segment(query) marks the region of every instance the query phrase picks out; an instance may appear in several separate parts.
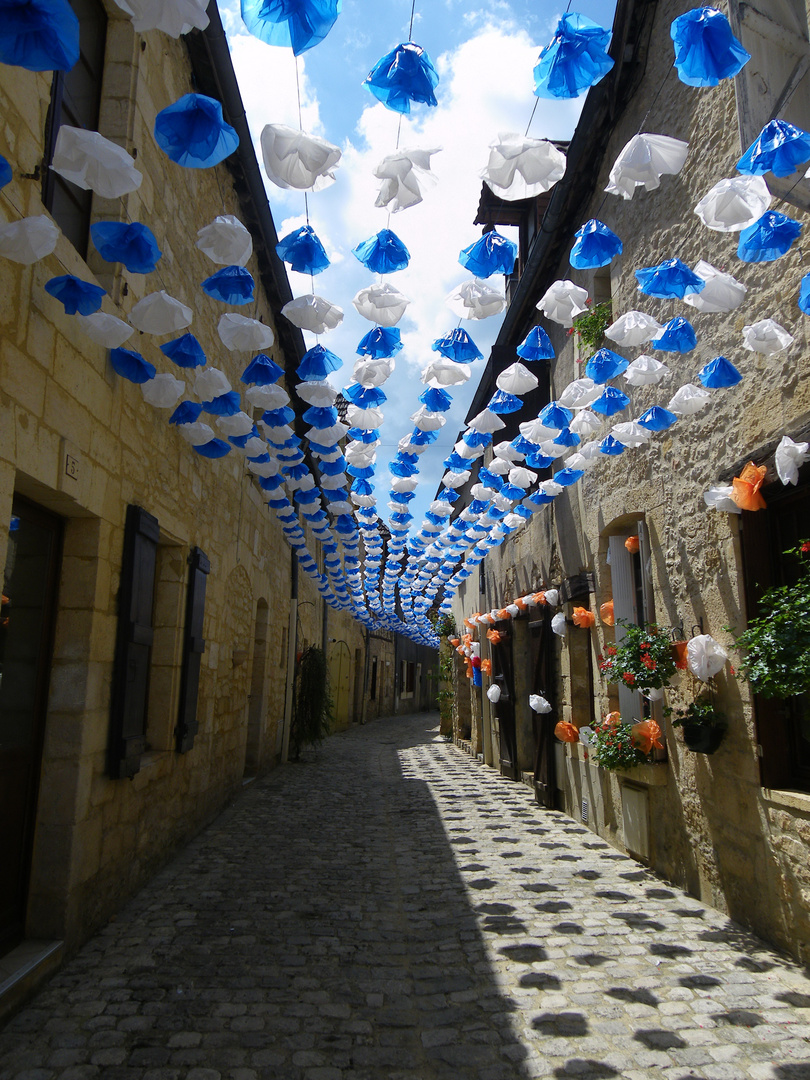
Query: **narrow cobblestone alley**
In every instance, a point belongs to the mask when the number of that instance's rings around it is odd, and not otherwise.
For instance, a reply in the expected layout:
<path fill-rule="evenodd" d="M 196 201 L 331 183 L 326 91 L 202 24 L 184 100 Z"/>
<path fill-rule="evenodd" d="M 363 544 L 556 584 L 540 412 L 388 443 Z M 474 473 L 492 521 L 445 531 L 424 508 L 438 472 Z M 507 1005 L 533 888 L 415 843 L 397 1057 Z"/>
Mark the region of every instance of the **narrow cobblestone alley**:
<path fill-rule="evenodd" d="M 379 721 L 331 738 L 305 762 L 278 771 L 254 785 L 80 952 L 0 1034 L 1 1080 L 261 1080 L 520 1080 L 531 1077 L 703 1078 L 707 1080 L 805 1080 L 810 1077 L 810 980 L 796 967 L 717 913 L 665 884 L 564 815 L 540 810 L 526 787 L 511 783 L 438 738 L 435 714 Z"/>

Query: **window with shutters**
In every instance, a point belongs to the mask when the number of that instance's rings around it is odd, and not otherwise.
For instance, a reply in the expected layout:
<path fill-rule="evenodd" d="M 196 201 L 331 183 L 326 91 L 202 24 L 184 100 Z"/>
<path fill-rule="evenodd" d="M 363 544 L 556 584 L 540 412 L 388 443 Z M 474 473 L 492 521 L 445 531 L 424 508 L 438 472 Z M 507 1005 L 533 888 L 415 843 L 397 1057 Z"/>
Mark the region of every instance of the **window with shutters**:
<path fill-rule="evenodd" d="M 173 751 L 175 718 L 178 706 L 182 661 L 183 629 L 186 595 L 187 550 L 175 539 L 161 531 L 156 553 L 153 617 L 153 640 L 150 664 L 148 701 L 145 734 L 145 752 L 159 752 Z"/>
<path fill-rule="evenodd" d="M 729 16 L 734 32 L 752 57 L 735 79 L 739 130 L 742 152 L 748 147 L 771 119 L 783 119 L 805 130 L 810 129 L 810 48 L 805 0 L 729 0 Z M 781 179 L 768 174 L 766 180 L 772 193 L 804 209 L 810 209 L 810 197 L 804 184 L 795 184 L 802 174 Z"/>
<path fill-rule="evenodd" d="M 626 634 L 624 623 L 641 625 L 654 619 L 648 533 L 642 521 L 636 521 L 607 536 L 607 557 L 610 570 L 610 585 L 614 607 L 616 646 L 620 645 Z M 652 714 L 651 703 L 640 694 L 620 682 L 618 686 L 619 708 L 623 721 L 628 722 L 644 719 Z M 625 544 L 632 537 L 638 538 L 638 550 L 632 553 Z"/>
<path fill-rule="evenodd" d="M 80 58 L 69 72 L 54 72 L 50 106 L 46 123 L 43 180 L 43 202 L 67 237 L 82 257 L 87 255 L 93 194 L 62 178 L 50 168 L 59 128 L 64 125 L 90 130 L 98 130 L 107 29 L 107 16 L 101 0 L 71 0 L 71 4 L 80 22 Z"/>

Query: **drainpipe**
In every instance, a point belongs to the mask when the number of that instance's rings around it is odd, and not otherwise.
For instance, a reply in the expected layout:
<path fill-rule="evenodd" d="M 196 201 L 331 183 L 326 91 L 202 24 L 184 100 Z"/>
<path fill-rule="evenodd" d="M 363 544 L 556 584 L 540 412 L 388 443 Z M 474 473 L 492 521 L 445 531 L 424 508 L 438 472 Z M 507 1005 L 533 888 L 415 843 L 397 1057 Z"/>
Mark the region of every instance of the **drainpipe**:
<path fill-rule="evenodd" d="M 290 614 L 288 640 L 287 668 L 281 756 L 281 763 L 287 763 L 289 756 L 289 748 L 294 687 L 296 655 L 298 618 L 298 561 L 296 553 L 291 550 L 290 580 Z"/>

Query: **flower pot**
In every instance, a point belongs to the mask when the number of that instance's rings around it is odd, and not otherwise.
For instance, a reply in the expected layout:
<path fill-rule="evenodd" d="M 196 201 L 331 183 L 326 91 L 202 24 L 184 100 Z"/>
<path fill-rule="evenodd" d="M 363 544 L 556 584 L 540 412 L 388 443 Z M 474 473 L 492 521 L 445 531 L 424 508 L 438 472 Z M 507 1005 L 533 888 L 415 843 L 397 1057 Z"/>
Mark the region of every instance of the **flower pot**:
<path fill-rule="evenodd" d="M 725 727 L 696 723 L 684 723 L 683 727 L 684 743 L 691 752 L 710 754 L 716 751 L 725 736 Z"/>
<path fill-rule="evenodd" d="M 687 670 L 687 647 L 688 643 L 685 641 L 677 641 L 671 647 L 671 649 L 676 668 L 679 670 Z"/>

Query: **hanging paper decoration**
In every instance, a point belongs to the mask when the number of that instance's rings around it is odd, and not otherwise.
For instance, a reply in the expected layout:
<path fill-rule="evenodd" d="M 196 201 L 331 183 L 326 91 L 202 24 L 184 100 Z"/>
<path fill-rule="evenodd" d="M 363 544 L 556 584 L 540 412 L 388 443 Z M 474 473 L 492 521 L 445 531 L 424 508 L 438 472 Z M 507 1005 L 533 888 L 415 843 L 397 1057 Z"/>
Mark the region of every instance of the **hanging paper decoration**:
<path fill-rule="evenodd" d="M 374 386 L 380 386 L 386 382 L 394 370 L 394 360 L 381 358 L 380 359 L 362 360 L 356 362 L 353 371 L 353 375 L 356 381 L 365 387 Z"/>
<path fill-rule="evenodd" d="M 648 191 L 658 189 L 662 175 L 677 175 L 685 164 L 689 143 L 663 135 L 642 133 L 630 139 L 618 156 L 610 172 L 608 186 L 604 189 L 607 193 L 620 195 L 627 200 L 632 199 L 637 188 L 642 187 Z"/>
<path fill-rule="evenodd" d="M 299 397 L 308 404 L 317 407 L 328 407 L 333 405 L 338 392 L 328 383 L 311 382 L 299 383 L 295 390 Z M 271 387 L 265 389 L 281 390 L 281 387 Z"/>
<path fill-rule="evenodd" d="M 78 60 L 80 51 L 79 22 L 68 0 L 3 0 L 0 4 L 0 62 L 34 71 L 69 71 Z"/>
<path fill-rule="evenodd" d="M 134 329 L 122 320 L 114 316 L 100 312 L 87 316 L 77 315 L 78 324 L 83 333 L 97 344 L 105 348 L 112 349 L 119 347 L 133 335 Z"/>
<path fill-rule="evenodd" d="M 672 319 L 662 327 L 660 332 L 651 341 L 651 347 L 655 350 L 678 353 L 685 353 L 694 349 L 697 344 L 697 336 L 691 324 L 684 318 L 679 316 Z"/>
<path fill-rule="evenodd" d="M 653 297 L 669 299 L 673 298 L 682 299 L 689 293 L 702 291 L 706 283 L 695 274 L 680 259 L 674 258 L 652 267 L 639 269 L 635 271 L 639 291 Z"/>
<path fill-rule="evenodd" d="M 72 275 L 65 275 L 52 278 L 45 283 L 45 290 L 62 303 L 66 314 L 71 315 L 79 314 L 84 316 L 88 316 L 98 311 L 106 292 L 103 288 L 80 279 Z"/>
<path fill-rule="evenodd" d="M 783 327 L 772 319 L 765 319 L 743 327 L 743 343 L 745 348 L 766 356 L 772 356 L 787 348 L 793 343 L 794 339 Z"/>
<path fill-rule="evenodd" d="M 783 485 L 796 485 L 798 481 L 798 471 L 810 458 L 810 446 L 809 442 L 796 443 L 787 436 L 783 436 L 775 452 L 775 465 L 779 478 Z"/>
<path fill-rule="evenodd" d="M 699 635 L 687 641 L 687 667 L 700 681 L 707 682 L 722 670 L 729 658 L 725 649 L 714 639 L 709 635 Z"/>
<path fill-rule="evenodd" d="M 85 190 L 91 190 L 103 198 L 118 198 L 139 189 L 143 180 L 142 174 L 135 168 L 134 159 L 120 146 L 102 136 L 98 133 L 62 124 L 59 128 L 51 166 L 60 176 Z"/>
<path fill-rule="evenodd" d="M 243 20 L 249 32 L 267 44 L 279 47 L 290 47 L 296 56 L 317 45 L 327 36 L 341 11 L 342 0 L 241 0 L 241 11 Z"/>
<path fill-rule="evenodd" d="M 176 102 L 160 111 L 155 118 L 154 133 L 156 142 L 172 161 L 186 168 L 206 168 L 215 166 L 235 151 L 239 144 L 239 137 L 236 132 L 223 118 L 221 104 L 214 99 L 201 94 L 191 93 L 182 97 Z"/>
<path fill-rule="evenodd" d="M 702 495 L 707 508 L 715 510 L 740 514 L 742 509 L 732 500 L 733 486 L 730 485 L 726 486 L 714 486 L 710 488 Z"/>
<path fill-rule="evenodd" d="M 575 380 L 568 384 L 558 398 L 559 404 L 566 408 L 582 410 L 586 408 L 602 394 L 602 386 L 597 384 L 590 376 Z"/>
<path fill-rule="evenodd" d="M 435 340 L 431 347 L 433 351 L 437 351 L 443 356 L 459 364 L 463 364 L 483 358 L 483 355 L 467 332 L 461 328 L 456 328 L 442 338 Z"/>
<path fill-rule="evenodd" d="M 676 422 L 678 418 L 674 413 L 659 406 L 653 406 L 642 414 L 638 419 L 637 423 L 642 426 L 653 432 L 660 432 L 666 430 Z"/>
<path fill-rule="evenodd" d="M 283 369 L 270 357 L 260 352 L 246 367 L 241 377 L 243 383 L 265 386 L 275 383 L 284 373 Z"/>
<path fill-rule="evenodd" d="M 472 371 L 468 365 L 445 360 L 434 360 L 423 369 L 421 378 L 423 382 L 439 386 L 447 386 L 460 385 L 469 380 Z"/>
<path fill-rule="evenodd" d="M 498 314 L 506 308 L 506 300 L 504 294 L 492 288 L 478 278 L 461 283 L 446 297 L 445 302 L 452 312 L 460 318 L 480 320 Z"/>
<path fill-rule="evenodd" d="M 402 114 L 410 114 L 411 102 L 434 106 L 438 104 L 433 92 L 439 81 L 439 77 L 426 51 L 418 45 L 410 41 L 400 45 L 380 59 L 366 78 L 364 84 L 374 96 L 388 108 Z"/>
<path fill-rule="evenodd" d="M 142 357 L 138 352 L 121 348 L 116 348 L 110 351 L 110 362 L 116 373 L 132 382 L 142 384 L 154 378 L 156 374 L 156 368 Z"/>
<path fill-rule="evenodd" d="M 630 397 L 618 388 L 607 386 L 600 397 L 591 406 L 592 411 L 601 415 L 608 417 L 612 416 L 626 408 L 630 402 Z"/>
<path fill-rule="evenodd" d="M 338 356 L 320 345 L 316 345 L 306 352 L 295 372 L 302 381 L 322 381 L 330 373 L 339 369 L 342 365 L 342 361 Z"/>
<path fill-rule="evenodd" d="M 196 246 L 216 264 L 228 266 L 245 266 L 252 255 L 253 247 L 251 234 L 234 215 L 222 215 L 215 218 L 211 224 L 198 230 Z"/>
<path fill-rule="evenodd" d="M 240 305 L 252 302 L 254 298 L 254 281 L 250 273 L 243 267 L 234 265 L 224 268 L 202 282 L 201 286 L 207 295 L 224 303 Z"/>
<path fill-rule="evenodd" d="M 725 232 L 740 231 L 753 225 L 768 209 L 772 201 L 772 196 L 765 181 L 759 176 L 740 176 L 718 181 L 695 207 L 694 211 L 705 225 L 714 231 Z"/>
<path fill-rule="evenodd" d="M 555 353 L 549 337 L 541 326 L 537 325 L 532 328 L 516 350 L 518 356 L 529 361 L 555 358 Z"/>
<path fill-rule="evenodd" d="M 587 311 L 587 291 L 567 279 L 554 282 L 549 288 L 536 306 L 546 317 L 567 327 L 572 327 L 575 316 Z"/>
<path fill-rule="evenodd" d="M 6 224 L 0 225 L 0 257 L 25 265 L 30 265 L 49 255 L 55 250 L 61 231 L 47 215 L 28 217 Z"/>
<path fill-rule="evenodd" d="M 786 177 L 791 175 L 803 164 L 810 160 L 810 134 L 783 120 L 772 119 L 762 130 L 740 159 L 737 165 L 738 172 L 754 176 L 761 176 L 771 171 L 776 177 Z"/>
<path fill-rule="evenodd" d="M 186 328 L 192 322 L 192 309 L 167 294 L 163 289 L 145 297 L 133 307 L 128 316 L 129 322 L 139 330 L 148 334 L 160 335 L 174 332 Z"/>
<path fill-rule="evenodd" d="M 717 86 L 721 80 L 734 77 L 750 59 L 750 55 L 733 35 L 728 19 L 723 13 L 713 7 L 699 7 L 675 18 L 671 25 L 671 36 L 674 42 L 675 58 L 674 62 L 680 81 L 691 86 Z"/>
<path fill-rule="evenodd" d="M 280 259 L 289 264 L 293 271 L 313 275 L 317 275 L 331 265 L 324 248 L 311 226 L 305 225 L 284 237 L 275 248 Z"/>
<path fill-rule="evenodd" d="M 698 378 L 704 387 L 711 389 L 726 388 L 736 385 L 742 380 L 742 374 L 725 358 L 720 356 L 715 358 L 705 365 L 698 374 Z"/>
<path fill-rule="evenodd" d="M 724 313 L 736 309 L 745 298 L 747 287 L 729 274 L 721 272 L 707 262 L 700 260 L 694 267 L 695 273 L 706 282 L 705 288 L 699 293 L 684 296 L 685 302 L 701 313 Z"/>
<path fill-rule="evenodd" d="M 90 228 L 91 239 L 103 259 L 110 262 L 121 262 L 130 273 L 147 274 L 153 272 L 162 255 L 154 235 L 148 227 L 137 222 L 128 224 L 123 222 L 104 221 L 92 224 Z"/>
<path fill-rule="evenodd" d="M 426 150 L 415 149 L 409 150 L 400 150 L 383 158 L 374 171 L 374 176 L 383 181 L 375 205 L 380 208 L 387 207 L 393 213 L 403 210 L 419 203 L 423 200 L 424 191 L 438 181 L 430 169 L 430 159 L 432 155 L 439 152 L 439 148 Z"/>
<path fill-rule="evenodd" d="M 745 262 L 763 262 L 774 261 L 786 254 L 801 232 L 801 224 L 783 214 L 773 211 L 768 211 L 752 225 L 741 232 L 737 252 L 738 257 Z"/>
<path fill-rule="evenodd" d="M 560 99 L 576 98 L 583 91 L 599 82 L 613 68 L 614 62 L 607 52 L 611 36 L 609 31 L 579 13 L 565 13 L 560 20 L 551 42 L 542 50 L 534 70 L 535 87 L 534 92 L 537 97 Z"/>
<path fill-rule="evenodd" d="M 217 438 L 214 438 L 207 442 L 202 444 L 192 444 L 195 452 L 206 458 L 217 459 L 225 456 L 231 451 L 232 447 L 226 442 Z"/>
<path fill-rule="evenodd" d="M 670 373 L 669 368 L 660 361 L 644 353 L 631 363 L 624 375 L 625 380 L 631 385 L 636 386 L 657 384 Z"/>
<path fill-rule="evenodd" d="M 603 384 L 616 377 L 627 369 L 629 365 L 629 360 L 606 348 L 601 348 L 588 360 L 585 370 L 585 375 L 596 383 Z"/>
<path fill-rule="evenodd" d="M 636 448 L 649 442 L 652 436 L 652 431 L 646 426 L 635 421 L 631 421 L 614 425 L 611 430 L 611 435 L 624 446 L 632 448 Z"/>
<path fill-rule="evenodd" d="M 343 321 L 344 313 L 341 309 L 324 298 L 314 294 L 307 294 L 289 301 L 281 310 L 282 314 L 297 327 L 308 330 L 316 334 L 322 334 L 336 328 Z"/>
<path fill-rule="evenodd" d="M 538 378 L 522 364 L 515 363 L 503 370 L 497 378 L 496 383 L 498 389 L 509 394 L 524 395 L 535 389 L 538 384 Z"/>
<path fill-rule="evenodd" d="M 194 29 L 204 30 L 210 23 L 206 10 L 208 5 L 206 0 L 115 0 L 117 6 L 132 17 L 134 29 L 138 34 L 158 29 L 172 37 L 178 38 Z"/>
<path fill-rule="evenodd" d="M 605 330 L 605 336 L 612 340 L 621 347 L 630 347 L 640 345 L 651 341 L 662 329 L 661 325 L 651 316 L 643 312 L 632 310 L 622 315 Z"/>
<path fill-rule="evenodd" d="M 578 229 L 575 234 L 575 241 L 569 256 L 569 263 L 576 269 L 593 269 L 609 265 L 613 258 L 623 252 L 623 245 L 618 236 L 603 223 L 595 219 L 591 219 Z"/>
<path fill-rule="evenodd" d="M 260 139 L 264 166 L 270 180 L 282 189 L 311 190 L 316 192 L 324 189 L 335 181 L 334 168 L 338 165 L 342 151 L 336 146 L 317 136 L 312 136 L 283 124 L 268 124 L 263 128 Z"/>
<path fill-rule="evenodd" d="M 540 140 L 514 133 L 500 133 L 496 143 L 491 144 L 488 163 L 481 175 L 494 194 L 508 201 L 513 201 L 532 198 L 549 190 L 564 176 L 566 166 L 566 155 L 548 140 Z"/>
<path fill-rule="evenodd" d="M 194 393 L 202 399 L 211 399 L 230 392 L 231 385 L 225 373 L 216 368 L 206 367 L 195 371 Z"/>
<path fill-rule="evenodd" d="M 407 298 L 388 282 L 373 285 L 358 292 L 352 302 L 359 314 L 370 321 L 384 327 L 391 327 L 400 321 L 411 301 Z"/>
<path fill-rule="evenodd" d="M 810 315 L 810 273 L 801 278 L 799 295 L 797 303 L 799 307 L 805 315 Z"/>
<path fill-rule="evenodd" d="M 410 254 L 404 244 L 391 230 L 386 228 L 367 240 L 357 245 L 353 253 L 361 263 L 374 273 L 381 274 L 388 274 L 406 268 L 410 260 Z"/>
<path fill-rule="evenodd" d="M 271 385 L 256 385 L 249 388 L 245 395 L 249 403 L 255 408 L 260 408 L 267 411 L 282 408 L 289 404 L 289 396 L 282 386 Z M 326 404 L 332 404 L 329 400 Z"/>
<path fill-rule="evenodd" d="M 393 328 L 375 327 L 364 336 L 358 344 L 357 351 L 358 355 L 366 355 L 375 359 L 392 357 L 402 350 L 403 346 L 399 329 Z"/>
<path fill-rule="evenodd" d="M 231 351 L 250 351 L 267 349 L 273 345 L 275 338 L 272 329 L 255 319 L 248 318 L 234 313 L 229 313 L 221 316 L 218 325 L 218 334 L 224 345 Z"/>
<path fill-rule="evenodd" d="M 170 359 L 179 366 L 185 368 L 194 368 L 206 365 L 206 357 L 201 346 L 193 334 L 187 333 L 180 337 L 164 343 L 159 346 L 160 350 Z"/>
<path fill-rule="evenodd" d="M 11 166 L 7 159 L 0 154 L 0 188 L 5 187 L 12 179 L 13 174 Z"/>
<path fill-rule="evenodd" d="M 141 384 L 143 397 L 146 402 L 156 408 L 173 408 L 185 390 L 185 383 L 169 373 L 156 374 L 153 379 Z"/>
<path fill-rule="evenodd" d="M 695 414 L 705 406 L 710 396 L 706 390 L 691 384 L 685 384 L 679 388 L 668 404 L 668 410 L 680 416 L 686 416 Z"/>
<path fill-rule="evenodd" d="M 517 254 L 517 245 L 494 230 L 486 232 L 479 240 L 462 250 L 457 261 L 477 278 L 487 278 L 497 273 L 509 276 L 513 273 Z"/>
<path fill-rule="evenodd" d="M 241 411 L 229 417 L 220 417 L 217 421 L 217 425 L 223 433 L 230 437 L 237 437 L 247 436 L 256 431 L 251 417 L 245 413 Z M 266 448 L 262 447 L 262 454 Z"/>

